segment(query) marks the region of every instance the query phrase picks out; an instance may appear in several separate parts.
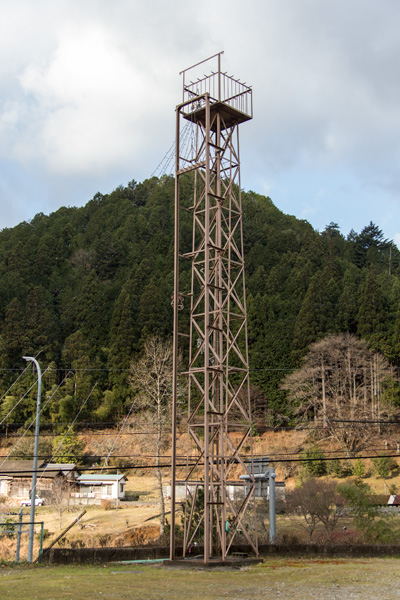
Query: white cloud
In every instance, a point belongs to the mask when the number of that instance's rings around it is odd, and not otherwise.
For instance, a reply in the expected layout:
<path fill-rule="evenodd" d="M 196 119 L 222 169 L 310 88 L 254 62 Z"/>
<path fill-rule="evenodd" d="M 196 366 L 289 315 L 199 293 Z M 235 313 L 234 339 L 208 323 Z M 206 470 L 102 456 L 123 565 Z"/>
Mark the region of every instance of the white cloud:
<path fill-rule="evenodd" d="M 171 13 L 170 7 L 158 2 L 134 4 L 123 1 L 117 2 L 118 9 L 103 0 L 80 3 L 72 1 L 68 3 L 62 2 L 63 11 L 50 36 L 52 41 L 51 47 L 38 57 L 25 46 L 25 66 L 20 60 L 14 72 L 13 91 L 0 111 L 0 130 L 4 135 L 0 148 L 0 155 L 10 156 L 24 164 L 40 164 L 52 175 L 90 176 L 101 170 L 102 174 L 151 160 L 154 167 L 163 151 L 159 141 L 169 131 L 169 143 L 173 134 L 174 106 L 179 101 L 178 54 L 185 42 L 192 45 L 195 40 L 201 41 L 195 26 L 190 36 L 183 26 L 185 10 L 176 19 Z M 39 2 L 39 12 L 48 8 L 48 2 Z M 37 19 L 37 24 L 46 38 L 44 28 Z M 17 16 L 10 6 L 13 20 Z M 20 89 L 15 89 L 18 80 Z"/>
<path fill-rule="evenodd" d="M 0 27 L 0 162 L 0 179 L 13 160 L 22 172 L 24 168 L 37 173 L 38 188 L 47 209 L 61 201 L 71 204 L 83 202 L 82 189 L 99 190 L 101 186 L 149 176 L 169 147 L 174 135 L 174 107 L 180 100 L 180 70 L 220 50 L 225 50 L 222 67 L 253 86 L 255 117 L 242 132 L 243 186 L 269 191 L 272 197 L 282 189 L 287 203 L 296 186 L 284 184 L 293 174 L 321 171 L 318 187 L 325 189 L 323 174 L 329 173 L 338 190 L 343 171 L 349 172 L 357 182 L 352 189 L 367 190 L 392 198 L 393 204 L 400 206 L 396 193 L 400 182 L 400 76 L 397 68 L 400 51 L 400 5 L 394 0 L 309 0 L 250 0 L 245 8 L 242 0 L 203 0 L 202 5 L 176 0 L 169 4 L 161 0 L 134 2 L 130 0 L 3 0 Z M 301 183 L 305 197 L 296 205 L 309 207 L 310 214 L 321 212 L 323 203 L 317 199 L 314 186 L 307 195 L 306 175 Z M 29 186 L 21 184 L 21 198 Z M 293 197 L 293 209 L 285 205 L 286 210 L 296 213 Z M 71 199 L 65 200 L 66 188 Z"/>
<path fill-rule="evenodd" d="M 132 52 L 111 35 L 106 27 L 85 24 L 79 28 L 66 27 L 60 34 L 57 46 L 45 67 L 34 65 L 27 66 L 20 78 L 22 89 L 32 100 L 29 117 L 35 124 L 36 132 L 31 144 L 24 142 L 24 146 L 18 150 L 24 159 L 41 154 L 43 160 L 53 172 L 89 173 L 96 169 L 112 170 L 135 160 L 143 150 L 147 150 L 146 120 L 149 131 L 158 124 L 157 108 L 159 104 L 158 86 L 164 82 L 155 79 L 144 60 L 132 58 Z M 154 117 L 153 123 L 150 117 L 153 113 Z"/>

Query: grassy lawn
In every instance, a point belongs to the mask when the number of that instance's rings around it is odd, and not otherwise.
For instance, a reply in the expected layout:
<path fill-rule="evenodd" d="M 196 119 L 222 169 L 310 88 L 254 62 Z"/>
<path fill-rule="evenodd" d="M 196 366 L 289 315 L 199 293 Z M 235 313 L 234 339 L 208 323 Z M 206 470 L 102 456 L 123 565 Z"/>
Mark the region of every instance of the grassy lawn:
<path fill-rule="evenodd" d="M 16 567 L 0 566 L 0 600 L 59 600 L 113 598 L 137 600 L 147 598 L 151 600 L 174 599 L 181 600 L 242 600 L 264 598 L 271 594 L 296 600 L 318 599 L 322 600 L 377 597 L 381 600 L 397 597 L 400 584 L 400 559 L 312 560 L 274 558 L 266 560 L 263 564 L 242 570 L 222 570 L 208 571 L 164 568 L 159 565 L 149 566 L 141 564 L 92 566 Z"/>

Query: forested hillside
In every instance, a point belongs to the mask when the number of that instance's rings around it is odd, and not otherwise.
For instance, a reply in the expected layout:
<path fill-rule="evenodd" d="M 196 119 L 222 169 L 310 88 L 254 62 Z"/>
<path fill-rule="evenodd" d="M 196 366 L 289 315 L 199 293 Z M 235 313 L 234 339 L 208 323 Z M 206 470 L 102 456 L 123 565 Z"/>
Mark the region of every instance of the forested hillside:
<path fill-rule="evenodd" d="M 52 397 L 44 411 L 53 422 L 70 422 L 84 402 L 79 421 L 113 421 L 125 414 L 131 392 L 127 381 L 130 361 L 138 357 L 147 337 L 155 332 L 165 338 L 172 335 L 173 245 L 174 180 L 170 176 L 120 187 L 109 194 L 98 194 L 82 208 L 62 208 L 49 216 L 38 214 L 30 221 L 0 232 L 0 320 L 1 414 L 3 419 L 35 380 L 31 372 L 27 372 L 8 393 L 8 388 L 25 366 L 22 355 L 37 356 L 45 373 L 43 378 L 47 397 Z M 270 199 L 252 192 L 243 192 L 244 229 L 251 379 L 257 399 L 258 412 L 273 418 L 277 422 L 289 412 L 280 384 L 286 373 L 300 363 L 310 344 L 330 333 L 349 332 L 365 339 L 395 366 L 400 366 L 400 286 L 399 251 L 374 224 L 370 223 L 359 233 L 351 232 L 346 240 L 334 222 L 319 234 L 306 222 L 284 214 L 276 208 Z M 32 417 L 36 395 L 32 390 L 5 422 L 24 422 Z M 192 235 L 189 221 L 183 227 L 183 235 Z"/>

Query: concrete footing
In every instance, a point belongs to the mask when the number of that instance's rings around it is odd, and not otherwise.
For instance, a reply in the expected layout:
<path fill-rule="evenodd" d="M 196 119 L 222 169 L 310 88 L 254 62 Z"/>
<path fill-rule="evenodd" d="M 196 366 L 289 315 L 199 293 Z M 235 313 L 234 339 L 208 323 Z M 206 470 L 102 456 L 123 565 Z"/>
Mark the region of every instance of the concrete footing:
<path fill-rule="evenodd" d="M 251 566 L 262 562 L 262 558 L 239 556 L 229 556 L 224 560 L 219 557 L 210 558 L 207 564 L 204 561 L 204 557 L 201 555 L 185 558 L 181 558 L 174 560 L 165 560 L 162 565 L 163 567 L 187 569 L 200 569 L 204 570 L 215 569 L 239 569 L 247 566 Z"/>

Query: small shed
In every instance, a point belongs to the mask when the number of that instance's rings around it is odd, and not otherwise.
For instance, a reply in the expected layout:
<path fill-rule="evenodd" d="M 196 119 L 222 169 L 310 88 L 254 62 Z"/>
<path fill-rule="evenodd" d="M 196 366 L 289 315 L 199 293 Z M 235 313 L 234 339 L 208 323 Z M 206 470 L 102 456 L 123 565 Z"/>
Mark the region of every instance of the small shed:
<path fill-rule="evenodd" d="M 379 495 L 371 495 L 371 501 L 374 506 L 379 508 L 383 512 L 390 514 L 400 514 L 400 495 L 394 495 L 383 494 Z"/>
<path fill-rule="evenodd" d="M 125 475 L 121 474 L 83 474 L 76 479 L 79 486 L 79 490 L 78 494 L 75 494 L 75 497 L 97 500 L 108 499 L 113 500 L 125 498 L 125 486 L 127 479 Z"/>
<path fill-rule="evenodd" d="M 399 508 L 400 506 L 400 495 L 392 494 L 389 496 L 388 503 L 387 501 L 388 506 L 391 506 Z"/>

